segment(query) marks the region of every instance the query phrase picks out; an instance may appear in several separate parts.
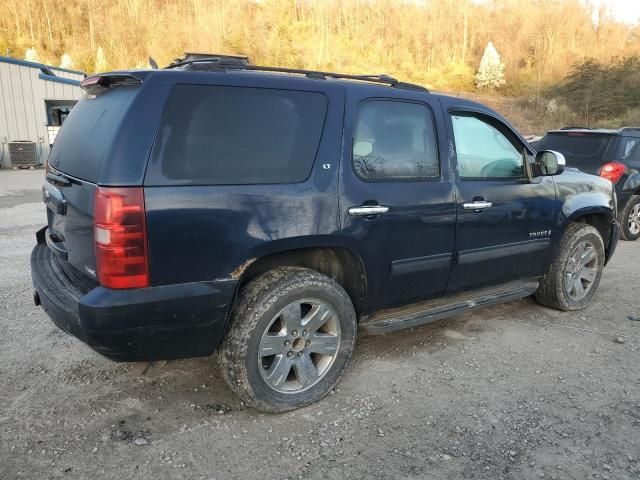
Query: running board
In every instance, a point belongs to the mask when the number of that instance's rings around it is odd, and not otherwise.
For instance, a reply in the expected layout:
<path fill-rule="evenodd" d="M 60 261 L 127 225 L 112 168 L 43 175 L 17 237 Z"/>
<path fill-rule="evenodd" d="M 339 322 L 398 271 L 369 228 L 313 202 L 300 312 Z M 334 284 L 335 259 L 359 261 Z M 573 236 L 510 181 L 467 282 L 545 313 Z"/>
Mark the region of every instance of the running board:
<path fill-rule="evenodd" d="M 539 282 L 534 280 L 512 282 L 469 292 L 460 293 L 449 297 L 430 300 L 412 304 L 406 306 L 378 311 L 358 325 L 364 333 L 375 335 L 406 328 L 414 327 L 464 313 L 473 308 L 497 304 L 526 297 L 534 293 L 539 288 Z"/>

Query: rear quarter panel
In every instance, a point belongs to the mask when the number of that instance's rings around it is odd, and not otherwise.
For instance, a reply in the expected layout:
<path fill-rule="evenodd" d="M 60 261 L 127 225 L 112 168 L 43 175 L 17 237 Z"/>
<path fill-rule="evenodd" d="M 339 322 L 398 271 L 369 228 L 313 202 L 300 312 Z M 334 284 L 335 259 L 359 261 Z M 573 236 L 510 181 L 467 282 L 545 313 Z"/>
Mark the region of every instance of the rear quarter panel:
<path fill-rule="evenodd" d="M 159 187 L 145 189 L 145 198 L 149 244 L 151 281 L 153 285 L 160 285 L 238 277 L 239 267 L 265 255 L 281 251 L 321 244 L 337 244 L 338 225 L 337 212 L 337 186 L 335 180 L 327 177 L 298 184 L 209 187 L 205 186 Z"/>

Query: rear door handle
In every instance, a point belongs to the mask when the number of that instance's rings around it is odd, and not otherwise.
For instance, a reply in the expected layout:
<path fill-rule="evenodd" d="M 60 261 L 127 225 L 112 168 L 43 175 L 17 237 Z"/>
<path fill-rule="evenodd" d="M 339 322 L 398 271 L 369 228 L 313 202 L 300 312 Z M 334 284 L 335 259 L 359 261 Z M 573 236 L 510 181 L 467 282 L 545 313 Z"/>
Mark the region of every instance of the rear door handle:
<path fill-rule="evenodd" d="M 349 215 L 354 216 L 367 216 L 378 215 L 386 213 L 389 211 L 389 207 L 380 205 L 362 205 L 364 206 L 351 207 L 348 211 Z"/>
<path fill-rule="evenodd" d="M 481 210 L 489 208 L 490 208 L 494 205 L 490 202 L 486 201 L 473 201 L 475 202 L 464 203 L 463 205 L 464 209 L 469 210 Z"/>

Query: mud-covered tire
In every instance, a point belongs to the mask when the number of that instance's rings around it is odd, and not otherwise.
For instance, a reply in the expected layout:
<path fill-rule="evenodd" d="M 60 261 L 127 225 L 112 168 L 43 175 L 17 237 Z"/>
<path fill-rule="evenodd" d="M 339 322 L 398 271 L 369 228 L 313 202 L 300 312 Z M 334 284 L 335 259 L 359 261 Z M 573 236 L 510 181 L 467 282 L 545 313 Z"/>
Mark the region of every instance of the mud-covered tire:
<path fill-rule="evenodd" d="M 637 231 L 632 231 L 631 223 L 635 221 L 637 226 L 638 216 L 636 215 L 640 214 L 640 195 L 634 195 L 629 200 L 620 214 L 621 238 L 628 241 L 634 241 L 640 238 L 640 228 L 636 227 Z"/>
<path fill-rule="evenodd" d="M 561 240 L 550 268 L 540 282 L 540 286 L 534 295 L 535 299 L 541 304 L 563 311 L 573 311 L 582 309 L 589 305 L 597 291 L 601 277 L 605 259 L 604 243 L 598 230 L 592 226 L 584 223 L 570 223 Z M 594 247 L 596 262 L 594 266 L 596 273 L 589 289 L 583 298 L 577 300 L 571 297 L 567 290 L 570 281 L 568 275 L 572 256 L 578 247 L 585 242 Z"/>
<path fill-rule="evenodd" d="M 350 298 L 341 286 L 330 278 L 313 270 L 297 267 L 279 267 L 262 274 L 242 288 L 232 313 L 230 327 L 218 352 L 218 359 L 223 377 L 229 386 L 246 404 L 259 410 L 272 413 L 288 411 L 315 402 L 332 390 L 343 374 L 353 353 L 357 331 L 356 315 Z M 306 301 L 306 299 L 315 299 L 332 310 L 332 315 L 339 323 L 339 342 L 336 353 L 323 375 L 306 389 L 284 393 L 269 385 L 268 380 L 264 378 L 263 361 L 260 354 L 264 352 L 262 342 L 266 333 L 279 313 L 293 303 Z"/>

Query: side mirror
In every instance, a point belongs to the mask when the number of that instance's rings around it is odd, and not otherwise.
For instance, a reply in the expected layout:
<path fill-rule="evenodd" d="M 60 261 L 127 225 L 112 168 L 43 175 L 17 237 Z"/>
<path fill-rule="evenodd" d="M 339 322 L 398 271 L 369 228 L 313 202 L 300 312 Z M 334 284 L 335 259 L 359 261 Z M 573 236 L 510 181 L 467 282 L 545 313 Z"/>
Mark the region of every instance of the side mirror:
<path fill-rule="evenodd" d="M 562 173 L 566 164 L 566 161 L 564 155 L 558 152 L 549 150 L 538 151 L 535 158 L 535 164 L 541 175 L 545 176 L 558 175 Z"/>

